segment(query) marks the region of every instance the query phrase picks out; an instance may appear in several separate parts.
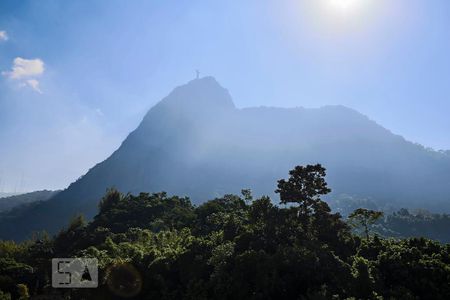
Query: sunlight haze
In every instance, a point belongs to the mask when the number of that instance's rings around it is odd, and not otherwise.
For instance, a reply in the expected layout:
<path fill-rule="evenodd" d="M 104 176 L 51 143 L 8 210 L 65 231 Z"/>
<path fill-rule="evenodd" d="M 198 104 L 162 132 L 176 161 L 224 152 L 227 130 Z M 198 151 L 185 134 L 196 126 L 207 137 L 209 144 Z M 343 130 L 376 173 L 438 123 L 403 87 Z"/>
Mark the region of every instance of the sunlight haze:
<path fill-rule="evenodd" d="M 391 131 L 409 140 L 437 150 L 450 148 L 449 96 L 450 92 L 450 1 L 386 0 L 362 0 L 200 1 L 84 1 L 66 2 L 45 0 L 41 1 L 0 1 L 0 192 L 18 192 L 64 188 L 118 148 L 125 137 L 136 128 L 148 110 L 174 88 L 195 78 L 197 68 L 202 76 L 214 76 L 221 85 L 228 89 L 237 107 L 269 106 L 280 107 L 320 107 L 326 105 L 343 105 L 357 110 Z"/>

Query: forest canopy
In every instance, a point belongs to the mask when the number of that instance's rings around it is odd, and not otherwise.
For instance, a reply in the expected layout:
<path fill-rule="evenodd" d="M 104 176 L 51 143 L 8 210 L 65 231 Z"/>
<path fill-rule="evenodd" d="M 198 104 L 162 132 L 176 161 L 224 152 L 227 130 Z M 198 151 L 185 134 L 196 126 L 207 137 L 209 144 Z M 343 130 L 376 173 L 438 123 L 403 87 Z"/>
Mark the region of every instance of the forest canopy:
<path fill-rule="evenodd" d="M 73 218 L 67 227 L 53 237 L 42 234 L 31 240 L 20 243 L 0 241 L 0 299 L 27 299 L 31 296 L 50 295 L 64 299 L 334 299 L 450 299 L 450 245 L 423 238 L 394 239 L 381 237 L 369 227 L 381 217 L 380 213 L 366 209 L 354 212 L 355 226 L 363 225 L 361 234 L 357 234 L 339 213 L 333 213 L 328 205 L 319 197 L 329 192 L 325 179 L 325 169 L 319 165 L 294 168 L 288 179 L 279 181 L 277 192 L 280 193 L 282 205 L 276 205 L 267 197 L 254 199 L 250 190 L 243 190 L 241 196 L 229 194 L 194 207 L 188 198 L 169 196 L 165 193 L 125 195 L 114 189 L 109 190 L 99 204 L 98 214 L 88 224 L 81 215 Z M 91 257 L 99 260 L 99 287 L 95 289 L 51 289 L 51 259 L 56 257 Z"/>

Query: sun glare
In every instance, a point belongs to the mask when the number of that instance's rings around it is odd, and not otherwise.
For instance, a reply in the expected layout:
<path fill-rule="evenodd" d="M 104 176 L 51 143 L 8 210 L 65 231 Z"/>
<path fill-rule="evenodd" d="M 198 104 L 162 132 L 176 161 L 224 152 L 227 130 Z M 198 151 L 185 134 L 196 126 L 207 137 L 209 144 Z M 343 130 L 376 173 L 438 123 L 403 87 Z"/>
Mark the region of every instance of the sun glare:
<path fill-rule="evenodd" d="M 341 13 L 352 13 L 358 10 L 361 6 L 364 1 L 365 0 L 328 0 L 328 3 L 331 8 Z"/>

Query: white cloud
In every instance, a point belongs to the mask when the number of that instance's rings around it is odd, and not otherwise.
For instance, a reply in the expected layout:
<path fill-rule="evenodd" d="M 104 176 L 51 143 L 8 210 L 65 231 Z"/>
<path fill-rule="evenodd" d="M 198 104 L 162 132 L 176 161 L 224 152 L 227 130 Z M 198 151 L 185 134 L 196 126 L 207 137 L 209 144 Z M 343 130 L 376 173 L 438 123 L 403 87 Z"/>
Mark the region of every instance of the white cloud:
<path fill-rule="evenodd" d="M 13 62 L 12 70 L 3 72 L 1 74 L 13 80 L 17 80 L 20 87 L 29 87 L 38 93 L 42 93 L 39 86 L 39 82 L 36 78 L 44 73 L 45 68 L 42 60 L 38 58 L 34 59 L 25 59 L 20 57 L 16 57 Z"/>
<path fill-rule="evenodd" d="M 44 71 L 44 63 L 40 58 L 34 59 L 25 59 L 20 57 L 16 57 L 13 62 L 12 70 L 8 72 L 2 72 L 3 75 L 7 76 L 12 79 L 20 79 L 25 77 L 29 77 L 41 75 Z"/>
<path fill-rule="evenodd" d="M 39 81 L 35 79 L 30 79 L 26 81 L 26 84 L 34 90 L 37 91 L 37 92 L 42 94 L 42 92 L 39 87 Z"/>
<path fill-rule="evenodd" d="M 6 31 L 0 31 L 0 41 L 7 41 L 9 37 L 8 36 Z"/>

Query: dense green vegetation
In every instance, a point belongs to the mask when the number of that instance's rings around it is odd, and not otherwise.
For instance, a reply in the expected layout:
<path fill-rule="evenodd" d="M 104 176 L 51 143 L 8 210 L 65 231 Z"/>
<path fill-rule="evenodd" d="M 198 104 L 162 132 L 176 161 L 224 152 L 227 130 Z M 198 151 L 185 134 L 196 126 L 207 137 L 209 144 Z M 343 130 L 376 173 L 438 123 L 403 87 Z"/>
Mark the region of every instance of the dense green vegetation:
<path fill-rule="evenodd" d="M 359 208 L 363 208 L 371 210 L 384 212 L 384 217 L 377 219 L 377 221 L 369 226 L 371 230 L 384 237 L 406 238 L 411 237 L 424 237 L 446 243 L 450 243 L 450 215 L 445 213 L 441 214 L 432 212 L 422 209 L 407 209 L 405 208 L 397 209 L 387 206 L 379 206 L 369 199 L 362 199 L 346 195 L 339 195 L 336 197 L 326 199 L 333 211 L 338 212 L 345 218 L 348 218 L 351 214 Z"/>
<path fill-rule="evenodd" d="M 410 212 L 409 210 L 403 208 L 398 211 L 388 215 L 374 225 L 374 231 L 383 236 L 403 238 L 421 236 L 440 241 L 444 243 L 450 243 L 450 214 L 439 214 L 431 213 L 425 210 L 415 210 Z"/>
<path fill-rule="evenodd" d="M 422 238 L 415 238 L 399 240 L 381 238 L 368 228 L 363 235 L 353 233 L 351 227 L 319 197 L 329 192 L 324 179 L 325 170 L 319 165 L 294 168 L 288 179 L 278 181 L 278 191 L 282 204 L 276 207 L 268 197 L 253 199 L 250 190 L 243 190 L 242 196 L 228 195 L 194 207 L 187 198 L 169 197 L 165 193 L 130 195 L 124 195 L 115 190 L 110 190 L 99 204 L 99 212 L 89 224 L 81 216 L 73 219 L 68 227 L 52 238 L 44 235 L 22 243 L 2 241 L 0 247 L 0 299 L 27 299 L 29 295 L 57 295 L 67 299 L 120 299 L 125 297 L 137 299 L 450 299 L 450 245 Z M 99 261 L 100 286 L 96 289 L 56 290 L 50 287 L 51 273 L 50 259 L 54 257 L 96 257 Z M 377 212 L 368 210 L 361 210 L 352 216 L 354 226 L 376 223 Z"/>

